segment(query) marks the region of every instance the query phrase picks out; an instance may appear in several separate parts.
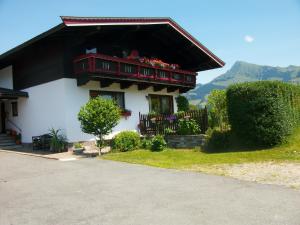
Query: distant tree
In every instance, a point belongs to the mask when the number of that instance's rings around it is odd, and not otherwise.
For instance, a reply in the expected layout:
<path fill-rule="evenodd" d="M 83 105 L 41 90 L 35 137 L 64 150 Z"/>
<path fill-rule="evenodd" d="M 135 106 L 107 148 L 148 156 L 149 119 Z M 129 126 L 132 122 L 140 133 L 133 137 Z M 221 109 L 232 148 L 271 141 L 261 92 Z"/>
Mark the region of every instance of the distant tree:
<path fill-rule="evenodd" d="M 228 122 L 227 105 L 226 90 L 212 90 L 207 99 L 207 104 L 209 115 L 209 122 L 211 127 L 217 127 L 221 129 L 219 130 L 224 130 L 228 129 Z"/>
<path fill-rule="evenodd" d="M 78 119 L 81 124 L 81 128 L 83 132 L 94 135 L 98 138 L 97 143 L 98 148 L 99 146 L 99 155 L 101 155 L 101 149 L 103 146 L 103 137 L 111 132 L 113 127 L 117 125 L 120 119 L 120 108 L 116 105 L 114 101 L 106 99 L 99 97 L 95 98 L 91 98 L 84 106 L 82 106 L 78 114 Z"/>
<path fill-rule="evenodd" d="M 188 100 L 185 96 L 179 95 L 176 99 L 178 110 L 179 111 L 183 111 L 185 112 L 189 110 L 189 102 Z"/>

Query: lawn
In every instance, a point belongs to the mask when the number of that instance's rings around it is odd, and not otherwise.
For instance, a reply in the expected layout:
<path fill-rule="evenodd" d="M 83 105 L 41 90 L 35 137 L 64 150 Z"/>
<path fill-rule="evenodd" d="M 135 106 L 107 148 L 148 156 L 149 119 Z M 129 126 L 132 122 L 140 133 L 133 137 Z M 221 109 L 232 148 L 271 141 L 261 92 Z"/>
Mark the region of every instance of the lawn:
<path fill-rule="evenodd" d="M 249 151 L 241 151 L 218 153 L 204 153 L 200 148 L 191 150 L 185 149 L 177 150 L 173 149 L 169 149 L 159 152 L 152 152 L 148 150 L 137 150 L 128 152 L 114 153 L 110 153 L 103 156 L 103 159 L 119 161 L 138 164 L 142 164 L 152 166 L 166 168 L 190 170 L 204 171 L 211 166 L 225 164 L 237 164 L 255 162 L 300 162 L 300 132 L 296 132 L 288 141 L 286 144 L 269 149 Z"/>

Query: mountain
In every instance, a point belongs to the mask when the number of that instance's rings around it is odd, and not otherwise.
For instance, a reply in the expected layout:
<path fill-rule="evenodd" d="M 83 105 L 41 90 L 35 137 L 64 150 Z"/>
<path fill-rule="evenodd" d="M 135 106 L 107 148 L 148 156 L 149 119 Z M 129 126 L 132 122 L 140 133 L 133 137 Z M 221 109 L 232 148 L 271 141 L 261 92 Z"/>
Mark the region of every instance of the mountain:
<path fill-rule="evenodd" d="M 279 80 L 287 82 L 300 83 L 300 66 L 277 67 L 257 65 L 241 61 L 237 61 L 227 72 L 219 76 L 210 82 L 206 84 L 197 84 L 195 88 L 187 93 L 186 92 L 186 96 L 192 103 L 196 104 L 200 102 L 200 100 L 204 102 L 208 94 L 214 89 L 224 89 L 230 85 L 235 83 L 256 81 L 263 80 Z"/>

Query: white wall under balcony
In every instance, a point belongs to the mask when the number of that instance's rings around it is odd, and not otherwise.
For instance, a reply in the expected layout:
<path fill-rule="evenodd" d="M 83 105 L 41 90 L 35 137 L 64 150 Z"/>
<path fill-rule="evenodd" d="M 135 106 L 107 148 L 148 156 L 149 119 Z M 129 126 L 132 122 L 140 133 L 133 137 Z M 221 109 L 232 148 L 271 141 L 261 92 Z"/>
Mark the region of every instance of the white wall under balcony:
<path fill-rule="evenodd" d="M 6 67 L 0 70 L 0 87 L 3 88 L 13 89 L 13 73 L 12 66 L 7 66 L 9 67 Z"/>
<path fill-rule="evenodd" d="M 89 90 L 100 90 L 119 91 L 125 93 L 125 107 L 132 111 L 132 115 L 126 119 L 122 118 L 120 122 L 113 130 L 113 132 L 110 137 L 123 130 L 137 130 L 137 126 L 139 122 L 139 112 L 144 113 L 149 113 L 149 104 L 146 96 L 149 94 L 158 94 L 171 95 L 175 97 L 179 93 L 169 93 L 165 90 L 158 92 L 154 92 L 152 87 L 142 91 L 138 91 L 136 86 L 134 85 L 128 89 L 120 89 L 119 84 L 113 84 L 109 87 L 105 88 L 100 88 L 99 82 L 92 81 L 83 86 L 78 87 L 75 79 L 65 78 L 32 87 L 24 90 L 29 93 L 29 98 L 23 98 L 18 100 L 18 106 L 19 112 L 17 117 L 12 117 L 11 106 L 9 101 L 6 108 L 10 118 L 16 125 L 22 129 L 22 141 L 26 143 L 32 142 L 31 141 L 32 136 L 39 135 L 49 132 L 50 128 L 62 129 L 67 135 L 69 142 L 93 140 L 93 136 L 83 133 L 80 128 L 80 124 L 77 118 L 77 115 L 81 106 L 85 104 L 89 99 Z M 177 111 L 176 101 L 174 100 L 175 111 Z"/>
<path fill-rule="evenodd" d="M 170 95 L 175 97 L 179 94 L 177 92 L 169 93 L 165 90 L 158 92 L 153 91 L 152 87 L 142 91 L 138 91 L 136 84 L 127 89 L 120 89 L 120 85 L 116 83 L 112 84 L 110 87 L 104 88 L 100 88 L 99 82 L 92 81 L 81 87 L 77 87 L 76 80 L 72 79 L 66 79 L 66 87 L 65 89 L 67 92 L 66 96 L 67 100 L 67 130 L 68 138 L 72 141 L 77 141 L 82 140 L 93 139 L 94 137 L 85 134 L 81 132 L 80 128 L 80 124 L 77 119 L 77 114 L 81 106 L 85 104 L 89 99 L 89 90 L 100 90 L 115 91 L 124 92 L 125 100 L 125 108 L 131 110 L 132 113 L 131 116 L 126 119 L 122 118 L 119 124 L 114 128 L 112 133 L 109 138 L 121 131 L 126 130 L 138 130 L 139 117 L 139 113 L 149 113 L 149 105 L 148 101 L 146 97 L 149 94 L 159 94 Z M 177 111 L 176 103 L 174 100 L 175 111 Z"/>

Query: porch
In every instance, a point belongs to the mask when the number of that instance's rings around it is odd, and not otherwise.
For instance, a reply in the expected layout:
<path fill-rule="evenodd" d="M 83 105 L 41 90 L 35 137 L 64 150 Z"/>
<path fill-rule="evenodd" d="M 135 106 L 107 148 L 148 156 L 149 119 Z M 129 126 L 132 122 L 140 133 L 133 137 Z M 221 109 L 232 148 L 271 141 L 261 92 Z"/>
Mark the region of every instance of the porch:
<path fill-rule="evenodd" d="M 28 93 L 26 92 L 10 89 L 4 88 L 0 88 L 0 133 L 1 131 L 0 140 L 0 146 L 2 149 L 5 148 L 9 148 L 11 149 L 17 147 L 15 142 L 21 142 L 21 137 L 22 129 L 15 123 L 14 118 L 18 117 L 19 112 L 18 111 L 18 99 L 21 98 L 28 98 Z M 8 134 L 8 130 L 9 128 L 10 132 Z"/>

